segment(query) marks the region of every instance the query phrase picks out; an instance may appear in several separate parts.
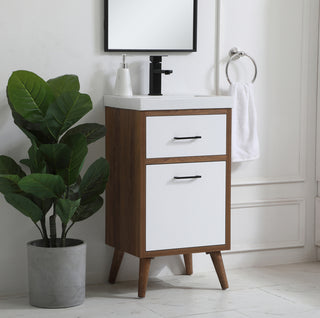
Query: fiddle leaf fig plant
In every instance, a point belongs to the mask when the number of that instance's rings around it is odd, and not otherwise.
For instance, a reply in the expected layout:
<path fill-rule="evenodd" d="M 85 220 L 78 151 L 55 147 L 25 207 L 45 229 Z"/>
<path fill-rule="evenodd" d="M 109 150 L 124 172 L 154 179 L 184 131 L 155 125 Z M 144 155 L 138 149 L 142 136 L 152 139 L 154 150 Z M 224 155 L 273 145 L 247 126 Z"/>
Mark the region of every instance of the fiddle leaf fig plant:
<path fill-rule="evenodd" d="M 8 82 L 7 89 L 7 97 L 14 121 L 31 142 L 27 157 L 19 162 L 28 170 L 27 174 L 14 159 L 4 155 L 0 155 L 0 191 L 4 196 L 7 202 L 30 219 L 38 227 L 46 247 L 53 247 L 65 246 L 67 233 L 75 223 L 86 219 L 98 211 L 103 206 L 103 199 L 101 195 L 104 191 L 109 175 L 109 164 L 104 158 L 97 159 L 81 177 L 81 172 L 84 161 L 88 152 L 88 145 L 105 136 L 106 130 L 104 126 L 96 123 L 87 123 L 73 126 L 92 109 L 92 102 L 89 95 L 80 93 L 80 85 L 77 75 L 65 75 L 46 81 L 34 73 L 22 70 L 13 72 Z M 57 230 L 58 218 L 62 230 Z"/>

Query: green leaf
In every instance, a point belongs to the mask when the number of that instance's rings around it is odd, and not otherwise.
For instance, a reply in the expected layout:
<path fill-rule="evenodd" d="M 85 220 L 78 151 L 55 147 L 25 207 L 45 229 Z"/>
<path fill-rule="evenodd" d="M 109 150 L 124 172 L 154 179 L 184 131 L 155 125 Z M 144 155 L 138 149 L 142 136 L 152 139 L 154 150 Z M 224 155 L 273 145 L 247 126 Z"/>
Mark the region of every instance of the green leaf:
<path fill-rule="evenodd" d="M 66 92 L 61 95 L 52 103 L 48 109 L 46 117 L 46 121 L 49 129 L 52 135 L 53 135 L 57 141 L 61 135 L 74 124 L 92 109 L 92 103 L 89 95 L 83 94 L 76 92 Z"/>
<path fill-rule="evenodd" d="M 0 192 L 4 194 L 5 195 L 11 193 L 20 193 L 22 192 L 18 185 L 19 179 L 20 181 L 20 177 L 16 175 L 0 175 Z"/>
<path fill-rule="evenodd" d="M 34 144 L 38 145 L 42 143 L 51 143 L 55 141 L 54 137 L 53 137 L 48 129 L 48 128 L 45 121 L 43 120 L 39 123 L 32 123 L 26 120 L 19 114 L 13 110 L 12 111 L 12 115 L 14 119 L 14 122 L 31 141 L 32 144 Z"/>
<path fill-rule="evenodd" d="M 78 177 L 84 160 L 86 156 L 88 151 L 86 142 L 86 138 L 80 134 L 76 134 L 68 137 L 64 140 L 66 144 L 57 144 L 41 145 L 40 149 L 44 156 L 47 163 L 51 168 L 52 172 L 59 175 L 63 178 L 66 185 L 70 185 L 76 182 Z"/>
<path fill-rule="evenodd" d="M 109 165 L 106 159 L 100 158 L 93 163 L 88 169 L 84 176 L 80 185 L 80 190 L 79 190 L 81 198 L 82 199 L 81 204 L 84 205 L 89 202 L 98 195 L 104 192 L 109 175 Z"/>
<path fill-rule="evenodd" d="M 76 212 L 74 214 L 72 218 L 73 223 L 74 222 L 78 222 L 86 219 L 91 216 L 98 211 L 99 211 L 103 204 L 103 200 L 102 197 L 98 196 L 97 196 L 93 198 L 92 201 L 84 205 L 80 205 Z"/>
<path fill-rule="evenodd" d="M 69 136 L 64 139 L 65 144 L 71 149 L 71 153 L 69 159 L 67 167 L 58 171 L 58 174 L 62 176 L 66 184 L 70 185 L 76 182 L 79 175 L 85 158 L 88 152 L 88 149 L 85 136 L 81 134 L 77 134 Z"/>
<path fill-rule="evenodd" d="M 92 143 L 105 136 L 106 132 L 106 129 L 104 125 L 102 125 L 94 123 L 85 123 L 87 124 L 82 124 L 75 127 L 66 132 L 64 136 L 62 138 L 60 142 L 64 143 L 64 139 L 72 135 L 78 134 L 79 133 L 83 134 L 86 138 L 88 144 Z"/>
<path fill-rule="evenodd" d="M 20 162 L 29 166 L 31 172 L 34 173 L 45 173 L 46 171 L 46 165 L 43 156 L 40 151 L 38 147 L 34 142 L 33 145 L 29 148 L 28 152 L 29 156 L 29 159 L 20 161 Z"/>
<path fill-rule="evenodd" d="M 7 95 L 10 106 L 13 110 L 22 116 L 26 120 L 32 123 L 39 123 L 43 121 L 49 106 L 53 100 L 54 96 L 48 84 L 39 76 L 29 71 L 14 71 L 9 79 L 7 89 Z"/>
<path fill-rule="evenodd" d="M 21 179 L 18 184 L 21 189 L 25 192 L 33 195 L 38 198 L 43 199 L 58 198 L 64 193 L 65 189 L 65 185 L 62 178 L 60 176 L 48 174 L 31 174 Z"/>
<path fill-rule="evenodd" d="M 0 175 L 0 177 L 4 178 L 13 182 L 17 184 L 18 184 L 18 182 L 22 179 L 17 175 Z"/>
<path fill-rule="evenodd" d="M 77 76 L 75 75 L 64 75 L 62 76 L 48 80 L 47 82 L 57 98 L 59 96 L 63 93 L 66 92 L 79 92 L 80 86 L 79 80 Z"/>
<path fill-rule="evenodd" d="M 34 203 L 29 199 L 23 196 L 24 195 L 14 194 L 6 194 L 5 197 L 6 201 L 14 207 L 19 211 L 28 217 L 30 217 L 34 223 L 36 223 L 41 220 L 41 219 L 43 215 L 41 209 Z"/>
<path fill-rule="evenodd" d="M 45 159 L 45 160 L 50 168 L 51 172 L 55 174 L 58 173 L 59 170 L 63 170 L 67 168 L 70 161 L 71 155 L 71 150 L 67 145 L 63 144 L 45 144 L 40 146 L 40 150 Z"/>
<path fill-rule="evenodd" d="M 19 165 L 11 158 L 7 156 L 1 155 L 0 158 L 0 175 L 17 175 L 20 177 L 24 177 L 25 175 L 25 174 Z"/>
<path fill-rule="evenodd" d="M 60 218 L 63 224 L 66 225 L 72 217 L 78 208 L 80 204 L 80 199 L 76 201 L 72 201 L 68 199 L 58 199 L 56 203 L 56 213 Z"/>
<path fill-rule="evenodd" d="M 30 126 L 31 123 L 27 121 L 19 114 L 12 109 L 12 114 L 14 121 L 14 122 L 29 139 L 30 139 L 31 143 L 34 143 L 39 144 L 38 136 L 39 137 L 41 138 L 37 132 L 34 132 L 34 129 Z M 37 138 L 36 135 L 36 134 L 38 134 Z M 39 127 L 39 124 L 35 124 L 38 125 Z"/>

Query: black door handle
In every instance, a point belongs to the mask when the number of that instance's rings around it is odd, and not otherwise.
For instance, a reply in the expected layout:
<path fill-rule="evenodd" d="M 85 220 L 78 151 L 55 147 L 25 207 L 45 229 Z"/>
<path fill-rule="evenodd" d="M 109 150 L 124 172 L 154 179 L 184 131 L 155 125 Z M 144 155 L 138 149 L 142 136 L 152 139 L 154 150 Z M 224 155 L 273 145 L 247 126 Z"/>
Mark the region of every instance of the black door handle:
<path fill-rule="evenodd" d="M 179 176 L 174 176 L 174 179 L 179 179 L 177 180 L 182 179 L 198 179 L 203 177 L 200 175 L 196 175 L 194 176 L 185 176 L 177 177 Z"/>
<path fill-rule="evenodd" d="M 203 137 L 201 136 L 192 136 L 188 137 L 174 137 L 174 140 L 180 140 L 195 139 L 200 139 Z"/>

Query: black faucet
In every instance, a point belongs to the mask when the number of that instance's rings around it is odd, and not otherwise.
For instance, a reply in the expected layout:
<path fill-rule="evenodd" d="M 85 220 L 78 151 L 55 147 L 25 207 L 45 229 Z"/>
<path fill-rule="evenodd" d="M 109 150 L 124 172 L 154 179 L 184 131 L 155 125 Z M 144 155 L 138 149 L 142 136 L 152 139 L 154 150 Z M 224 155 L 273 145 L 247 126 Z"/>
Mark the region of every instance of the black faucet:
<path fill-rule="evenodd" d="M 168 75 L 172 73 L 174 71 L 170 70 L 162 70 L 161 68 L 162 56 L 150 56 L 150 68 L 149 75 L 150 73 L 149 80 L 149 95 L 162 95 L 161 92 L 161 75 L 163 74 Z"/>

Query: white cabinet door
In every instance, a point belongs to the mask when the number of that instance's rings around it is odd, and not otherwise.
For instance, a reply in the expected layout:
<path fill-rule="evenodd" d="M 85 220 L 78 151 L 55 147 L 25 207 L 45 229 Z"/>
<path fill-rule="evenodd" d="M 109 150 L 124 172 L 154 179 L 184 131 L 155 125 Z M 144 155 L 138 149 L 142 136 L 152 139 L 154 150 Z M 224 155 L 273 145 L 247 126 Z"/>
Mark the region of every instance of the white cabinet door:
<path fill-rule="evenodd" d="M 146 154 L 147 158 L 182 157 L 189 156 L 222 155 L 226 154 L 226 114 L 218 114 L 216 115 L 200 115 L 178 116 L 152 116 L 146 118 Z"/>
<path fill-rule="evenodd" d="M 220 162 L 188 163 L 171 164 L 149 165 L 146 168 L 146 251 L 204 246 L 225 244 L 225 212 L 226 190 L 226 163 L 222 161 Z"/>

